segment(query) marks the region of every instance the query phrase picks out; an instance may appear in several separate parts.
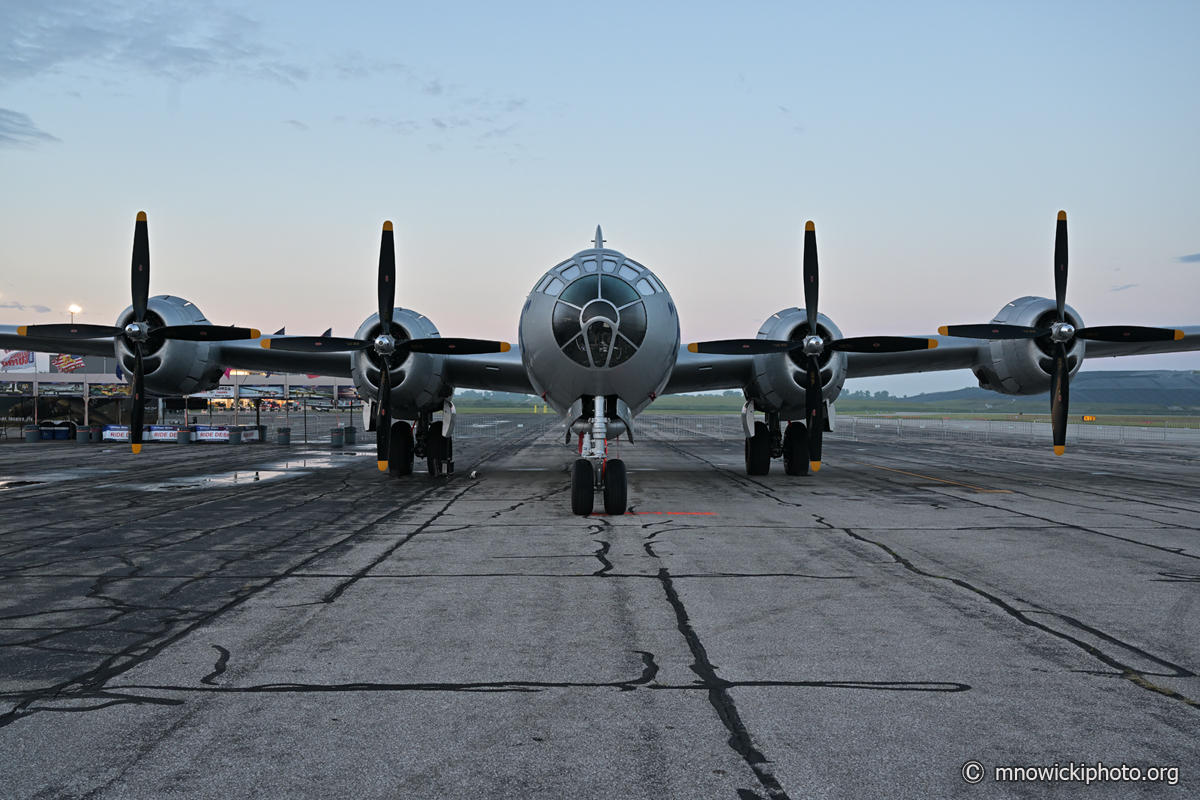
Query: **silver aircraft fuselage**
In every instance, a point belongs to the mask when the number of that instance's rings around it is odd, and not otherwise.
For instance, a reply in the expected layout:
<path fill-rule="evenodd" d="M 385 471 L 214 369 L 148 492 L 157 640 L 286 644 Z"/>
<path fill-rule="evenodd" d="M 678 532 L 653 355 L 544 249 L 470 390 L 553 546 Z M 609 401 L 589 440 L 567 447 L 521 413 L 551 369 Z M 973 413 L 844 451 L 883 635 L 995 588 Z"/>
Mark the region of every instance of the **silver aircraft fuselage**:
<path fill-rule="evenodd" d="M 520 316 L 519 341 L 522 361 L 534 391 L 561 414 L 566 414 L 574 402 L 584 397 L 619 397 L 634 415 L 646 408 L 666 387 L 681 343 L 677 309 L 662 282 L 642 265 L 613 250 L 599 247 L 582 251 L 551 269 L 536 283 Z"/>

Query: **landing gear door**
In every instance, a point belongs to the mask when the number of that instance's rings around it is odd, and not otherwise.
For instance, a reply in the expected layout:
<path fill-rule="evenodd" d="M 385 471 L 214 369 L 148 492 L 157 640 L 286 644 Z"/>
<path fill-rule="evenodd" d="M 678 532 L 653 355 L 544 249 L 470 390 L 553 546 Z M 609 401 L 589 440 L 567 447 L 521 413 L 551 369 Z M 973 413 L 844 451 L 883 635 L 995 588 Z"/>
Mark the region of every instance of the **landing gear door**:
<path fill-rule="evenodd" d="M 833 432 L 836 422 L 836 413 L 834 404 L 825 401 L 825 417 L 823 430 L 827 432 Z"/>

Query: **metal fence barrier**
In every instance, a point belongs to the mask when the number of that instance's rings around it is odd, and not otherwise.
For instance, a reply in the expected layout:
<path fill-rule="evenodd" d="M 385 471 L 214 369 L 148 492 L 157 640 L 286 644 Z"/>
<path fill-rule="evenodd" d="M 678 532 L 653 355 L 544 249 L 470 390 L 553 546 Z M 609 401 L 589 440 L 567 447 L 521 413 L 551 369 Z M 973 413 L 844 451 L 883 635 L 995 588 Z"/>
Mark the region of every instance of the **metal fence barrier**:
<path fill-rule="evenodd" d="M 877 439 L 918 439 L 971 441 L 1000 443 L 1017 441 L 1052 442 L 1052 429 L 1049 421 L 1026 421 L 837 416 L 833 431 L 825 434 L 827 438 L 854 441 Z M 1200 429 L 1189 427 L 1189 422 L 1169 420 L 1151 425 L 1108 425 L 1068 423 L 1067 441 L 1074 444 L 1093 442 L 1115 443 L 1160 442 L 1200 444 Z M 744 439 L 741 416 L 670 416 L 646 415 L 636 419 L 635 436 L 666 440 L 695 439 Z"/>

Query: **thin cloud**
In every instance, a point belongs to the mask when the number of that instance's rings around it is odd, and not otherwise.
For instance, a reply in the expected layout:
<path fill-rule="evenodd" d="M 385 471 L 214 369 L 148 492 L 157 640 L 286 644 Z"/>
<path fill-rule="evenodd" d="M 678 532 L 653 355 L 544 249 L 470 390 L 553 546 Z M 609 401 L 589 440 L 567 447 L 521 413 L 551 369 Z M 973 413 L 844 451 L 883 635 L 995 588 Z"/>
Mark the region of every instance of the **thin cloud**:
<path fill-rule="evenodd" d="M 1195 254 L 1187 255 L 1177 257 L 1177 261 L 1184 263 L 1200 263 L 1200 252 Z"/>
<path fill-rule="evenodd" d="M 1138 284 L 1127 284 L 1125 285 L 1118 286 L 1114 286 L 1109 290 L 1113 292 L 1118 292 L 1127 290 L 1138 286 Z"/>
<path fill-rule="evenodd" d="M 264 79 L 291 85 L 307 79 L 309 71 L 282 58 L 278 52 L 262 43 L 260 24 L 249 17 L 206 2 L 150 2 L 143 0 L 100 4 L 78 0 L 43 0 L 35 3 L 6 3 L 4 24 L 0 26 L 0 82 L 11 82 L 59 72 L 73 64 L 107 67 L 184 81 L 215 75 Z"/>
<path fill-rule="evenodd" d="M 298 131 L 304 132 L 309 130 L 309 126 L 297 120 L 288 120 L 284 123 L 291 126 Z"/>
<path fill-rule="evenodd" d="M 0 148 L 8 148 L 31 149 L 41 144 L 60 141 L 59 139 L 37 127 L 27 115 L 7 109 L 0 108 Z"/>
<path fill-rule="evenodd" d="M 49 313 L 51 309 L 43 305 L 27 305 L 13 300 L 12 302 L 0 303 L 0 308 L 13 309 L 23 311 L 33 311 L 37 313 Z"/>

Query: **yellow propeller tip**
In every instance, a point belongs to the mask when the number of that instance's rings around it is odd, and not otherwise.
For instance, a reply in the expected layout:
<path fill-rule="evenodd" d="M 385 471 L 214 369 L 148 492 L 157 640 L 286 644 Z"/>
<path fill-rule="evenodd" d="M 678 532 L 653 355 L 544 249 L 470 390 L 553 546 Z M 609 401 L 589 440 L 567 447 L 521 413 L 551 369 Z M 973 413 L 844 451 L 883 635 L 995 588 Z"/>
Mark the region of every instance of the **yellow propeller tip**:
<path fill-rule="evenodd" d="M 1174 339 L 1179 340 L 1183 339 L 1185 334 L 1183 330 L 1176 329 L 1174 332 Z"/>
<path fill-rule="evenodd" d="M 806 222 L 805 230 L 811 232 L 815 232 L 815 226 L 812 220 Z"/>
<path fill-rule="evenodd" d="M 383 231 L 393 231 L 393 223 L 389 220 L 383 223 Z"/>
<path fill-rule="evenodd" d="M 938 331 L 939 335 L 948 336 L 948 326 L 939 326 Z"/>
<path fill-rule="evenodd" d="M 1065 210 L 1060 210 L 1057 217 L 1058 221 L 1066 221 L 1066 214 Z"/>
<path fill-rule="evenodd" d="M 140 211 L 137 213 L 136 222 L 147 222 L 147 216 L 144 211 Z"/>
<path fill-rule="evenodd" d="M 261 337 L 261 330 L 250 328 L 251 339 L 257 339 Z"/>
<path fill-rule="evenodd" d="M 500 352 L 504 353 L 511 351 L 511 344 L 504 342 L 500 342 Z"/>
<path fill-rule="evenodd" d="M 821 461 L 810 461 L 810 467 L 813 472 L 819 472 L 821 467 Z"/>
<path fill-rule="evenodd" d="M 140 454 L 142 448 L 142 444 L 131 444 L 132 454 Z"/>
<path fill-rule="evenodd" d="M 933 349 L 937 348 L 939 343 L 933 339 L 928 339 L 928 349 Z"/>
<path fill-rule="evenodd" d="M 1065 446 L 1055 445 L 1054 450 L 1056 456 L 1062 456 L 1065 452 Z"/>
<path fill-rule="evenodd" d="M 687 346 L 687 350 L 692 353 L 698 353 L 698 343 L 689 343 Z"/>
<path fill-rule="evenodd" d="M 265 349 L 271 349 L 271 339 L 262 339 L 260 342 L 261 347 Z"/>
<path fill-rule="evenodd" d="M 388 468 L 389 461 L 377 461 L 378 469 L 382 472 L 387 472 Z"/>
<path fill-rule="evenodd" d="M 27 336 L 27 326 L 18 326 L 17 331 L 18 336 Z"/>

